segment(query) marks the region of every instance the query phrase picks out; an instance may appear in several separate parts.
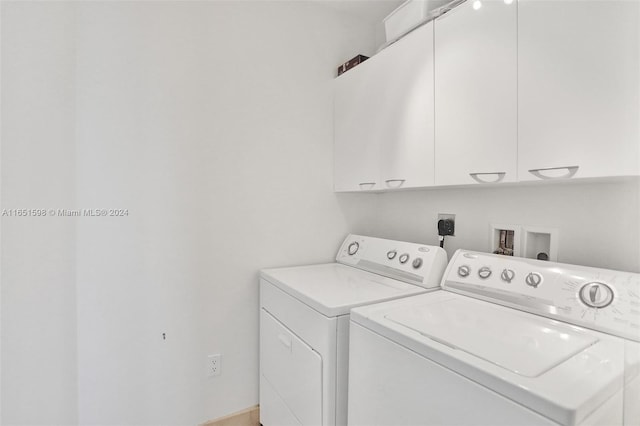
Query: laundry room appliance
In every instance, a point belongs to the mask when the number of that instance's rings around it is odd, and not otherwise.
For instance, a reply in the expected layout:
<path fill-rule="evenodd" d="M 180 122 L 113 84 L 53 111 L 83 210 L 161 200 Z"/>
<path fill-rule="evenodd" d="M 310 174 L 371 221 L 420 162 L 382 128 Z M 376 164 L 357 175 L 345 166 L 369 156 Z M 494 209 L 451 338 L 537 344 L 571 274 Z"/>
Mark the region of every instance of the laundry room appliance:
<path fill-rule="evenodd" d="M 458 250 L 451 259 L 444 276 L 441 291 L 355 309 L 351 312 L 349 388 L 349 425 L 628 425 L 640 423 L 640 278 L 638 274 Z"/>
<path fill-rule="evenodd" d="M 347 401 L 349 314 L 350 308 L 437 290 L 447 263 L 446 251 L 437 247 L 349 234 L 338 251 L 335 263 L 262 270 L 260 275 L 260 421 L 263 426 L 307 425 L 345 425 L 347 420 Z"/>

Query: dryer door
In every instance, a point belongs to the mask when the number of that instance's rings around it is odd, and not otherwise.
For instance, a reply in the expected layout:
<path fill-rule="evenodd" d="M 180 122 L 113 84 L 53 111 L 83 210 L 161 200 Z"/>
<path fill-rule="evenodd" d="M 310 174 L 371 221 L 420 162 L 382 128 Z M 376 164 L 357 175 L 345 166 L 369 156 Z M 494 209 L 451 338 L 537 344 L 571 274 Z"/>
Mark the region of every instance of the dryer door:
<path fill-rule="evenodd" d="M 279 396 L 282 401 L 301 424 L 318 425 L 322 424 L 322 358 L 314 350 L 265 310 L 261 308 L 260 350 L 261 380 L 266 380 Z"/>

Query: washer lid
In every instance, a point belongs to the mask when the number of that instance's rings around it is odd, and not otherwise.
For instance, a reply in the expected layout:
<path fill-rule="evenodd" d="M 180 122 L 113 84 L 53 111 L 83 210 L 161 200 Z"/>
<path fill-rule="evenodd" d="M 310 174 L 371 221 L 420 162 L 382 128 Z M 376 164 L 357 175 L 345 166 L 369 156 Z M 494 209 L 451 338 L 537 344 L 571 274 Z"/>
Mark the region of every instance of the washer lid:
<path fill-rule="evenodd" d="M 262 270 L 261 277 L 326 316 L 331 317 L 348 314 L 351 308 L 393 299 L 409 295 L 424 293 L 424 288 L 337 263 Z"/>
<path fill-rule="evenodd" d="M 624 386 L 626 345 L 623 339 L 465 296 L 443 290 L 358 308 L 351 311 L 351 322 L 356 323 L 424 357 L 467 378 L 532 410 L 562 425 L 574 425 L 583 421 L 596 409 Z"/>
<path fill-rule="evenodd" d="M 548 320 L 537 317 L 524 318 L 506 310 L 495 309 L 489 304 L 479 304 L 470 299 L 456 298 L 431 305 L 426 309 L 421 307 L 401 308 L 390 311 L 384 318 L 415 331 L 435 341 L 464 352 L 523 376 L 536 377 L 565 361 L 598 341 L 596 337 L 584 331 L 561 325 L 551 327 Z"/>

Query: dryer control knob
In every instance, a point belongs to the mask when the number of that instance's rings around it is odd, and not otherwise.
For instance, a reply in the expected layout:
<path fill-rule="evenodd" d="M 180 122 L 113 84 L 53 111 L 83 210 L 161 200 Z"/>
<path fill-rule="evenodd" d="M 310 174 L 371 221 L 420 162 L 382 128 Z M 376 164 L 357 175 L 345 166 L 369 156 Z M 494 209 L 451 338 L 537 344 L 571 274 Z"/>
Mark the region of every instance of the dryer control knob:
<path fill-rule="evenodd" d="M 481 268 L 480 268 L 478 272 L 479 277 L 483 279 L 486 279 L 491 276 L 492 272 L 490 268 L 485 266 Z"/>
<path fill-rule="evenodd" d="M 387 252 L 387 258 L 390 260 L 394 259 L 396 257 L 397 253 L 397 251 L 396 250 L 392 250 Z"/>
<path fill-rule="evenodd" d="M 509 283 L 513 280 L 515 276 L 515 272 L 513 270 L 509 269 L 504 269 L 501 274 L 501 279 L 506 282 Z"/>
<path fill-rule="evenodd" d="M 423 262 L 422 258 L 415 258 L 412 264 L 413 268 L 416 269 L 420 268 L 422 266 Z"/>
<path fill-rule="evenodd" d="M 348 253 L 349 255 L 353 255 L 356 254 L 359 249 L 359 246 L 358 242 L 352 242 L 348 247 Z"/>
<path fill-rule="evenodd" d="M 463 278 L 469 276 L 470 272 L 470 267 L 466 265 L 463 265 L 458 268 L 458 275 Z"/>
<path fill-rule="evenodd" d="M 526 276 L 525 281 L 526 284 L 532 287 L 537 288 L 538 285 L 541 284 L 542 280 L 542 275 L 536 272 L 531 272 Z"/>
<path fill-rule="evenodd" d="M 611 304 L 614 298 L 613 290 L 606 284 L 598 282 L 591 282 L 586 284 L 580 289 L 579 294 L 581 301 L 589 307 L 598 308 L 603 308 Z"/>
<path fill-rule="evenodd" d="M 402 264 L 405 264 L 409 259 L 409 254 L 405 253 L 406 254 L 402 254 L 399 258 L 399 262 Z"/>

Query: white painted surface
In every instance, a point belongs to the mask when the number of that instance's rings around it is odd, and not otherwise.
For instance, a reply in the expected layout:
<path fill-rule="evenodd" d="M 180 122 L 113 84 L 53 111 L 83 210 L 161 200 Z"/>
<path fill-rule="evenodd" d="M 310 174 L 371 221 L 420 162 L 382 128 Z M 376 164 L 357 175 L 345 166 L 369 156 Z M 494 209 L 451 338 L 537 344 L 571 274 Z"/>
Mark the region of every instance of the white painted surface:
<path fill-rule="evenodd" d="M 456 249 L 461 248 L 486 252 L 489 244 L 489 223 L 502 223 L 557 228 L 559 233 L 557 262 L 583 265 L 635 272 L 640 272 L 640 180 L 616 182 L 549 184 L 532 186 L 489 188 L 485 187 L 440 189 L 377 194 L 375 235 L 382 238 L 409 239 L 433 245 L 438 244 L 437 227 L 437 216 L 442 210 L 456 215 L 456 237 L 446 237 L 445 248 L 451 258 Z"/>
<path fill-rule="evenodd" d="M 518 173 L 520 180 L 539 180 L 530 170 L 544 168 L 560 168 L 560 170 L 542 172 L 542 176 L 561 176 L 567 173 L 567 166 L 578 166 L 576 177 L 637 175 L 640 170 L 640 1 L 555 1 L 521 0 L 519 4 L 518 25 L 518 114 L 519 118 Z"/>
<path fill-rule="evenodd" d="M 332 83 L 337 65 L 357 54 L 371 52 L 370 27 L 308 2 L 107 2 L 78 4 L 78 204 L 130 208 L 130 217 L 78 222 L 78 266 L 79 418 L 81 423 L 141 424 L 194 424 L 252 406 L 258 401 L 258 268 L 331 260 L 343 236 L 355 227 L 366 233 L 369 200 L 336 197 L 332 192 Z M 224 356 L 224 372 L 216 379 L 205 379 L 203 369 L 209 352 Z"/>
<path fill-rule="evenodd" d="M 2 217 L 1 301 L 2 364 L 1 368 L 2 424 L 74 424 L 77 418 L 75 276 L 74 254 L 75 246 L 74 221 L 70 218 L 30 217 Z M 3 2 L 0 6 L 2 10 L 1 56 L 2 116 L 2 209 L 35 208 L 74 208 L 74 102 L 73 11 L 70 3 L 48 2 Z"/>
<path fill-rule="evenodd" d="M 362 64 L 337 78 L 335 85 L 335 191 L 353 191 L 419 187 L 433 184 L 433 139 L 434 135 L 433 70 L 433 23 L 428 23 L 382 51 Z"/>
<path fill-rule="evenodd" d="M 464 3 L 437 19 L 435 25 L 435 185 L 454 185 L 479 183 L 516 182 L 517 148 L 517 1 L 507 5 L 503 0 L 482 1 L 482 7 L 476 11 L 473 0 Z"/>
<path fill-rule="evenodd" d="M 376 73 L 378 61 L 375 57 L 368 60 L 338 77 L 334 83 L 334 188 L 336 192 L 345 191 L 377 190 L 382 188 L 380 180 L 380 155 L 382 139 L 379 135 L 387 122 L 377 117 L 376 113 L 386 107 L 380 80 L 381 74 Z"/>
<path fill-rule="evenodd" d="M 76 251 L 73 225 L 61 219 L 2 221 L 2 423 L 74 423 L 76 418 L 76 292 L 73 260 L 77 261 L 78 330 L 81 423 L 193 424 L 240 410 L 257 402 L 258 268 L 331 261 L 342 238 L 350 231 L 437 245 L 435 226 L 438 211 L 457 213 L 457 236 L 446 240 L 448 253 L 459 247 L 482 250 L 486 247 L 489 222 L 553 226 L 561 230 L 559 261 L 640 271 L 638 182 L 488 189 L 452 189 L 377 195 L 332 194 L 332 79 L 336 66 L 358 53 L 372 54 L 371 27 L 304 3 L 144 2 L 78 3 L 78 37 L 71 35 L 74 11 L 70 3 L 2 2 L 2 207 L 37 207 L 40 202 L 55 207 L 129 207 L 128 219 L 79 220 Z M 204 379 L 206 354 L 223 353 L 225 372 L 217 379 Z M 56 369 L 37 367 L 42 346 Z M 613 217 L 620 231 L 611 235 L 608 225 Z M 76 59 L 69 51 L 76 40 Z M 73 195 L 77 175 L 78 199 Z"/>
<path fill-rule="evenodd" d="M 14 123 L 3 128 L 3 207 L 127 208 L 128 218 L 94 218 L 3 221 L 3 393 L 3 420 L 7 423 L 62 423 L 141 424 L 196 424 L 254 405 L 258 399 L 258 268 L 332 260 L 339 243 L 349 231 L 369 233 L 373 199 L 336 196 L 332 191 L 332 83 L 337 65 L 359 53 L 372 54 L 373 27 L 311 2 L 135 2 L 3 3 L 3 122 Z M 205 379 L 207 354 L 220 352 L 226 361 L 220 377 Z M 41 365 L 43 347 L 50 362 Z"/>

